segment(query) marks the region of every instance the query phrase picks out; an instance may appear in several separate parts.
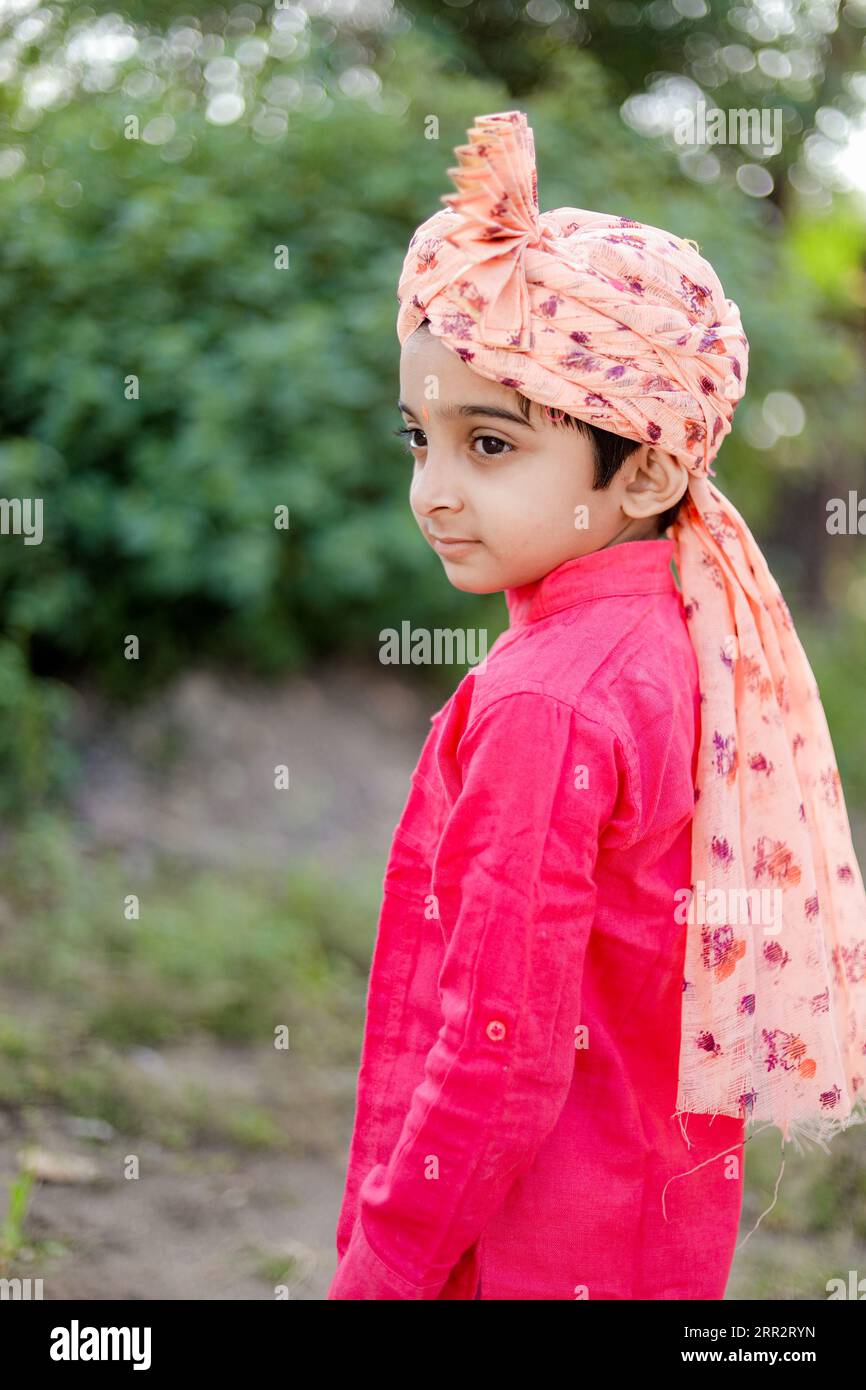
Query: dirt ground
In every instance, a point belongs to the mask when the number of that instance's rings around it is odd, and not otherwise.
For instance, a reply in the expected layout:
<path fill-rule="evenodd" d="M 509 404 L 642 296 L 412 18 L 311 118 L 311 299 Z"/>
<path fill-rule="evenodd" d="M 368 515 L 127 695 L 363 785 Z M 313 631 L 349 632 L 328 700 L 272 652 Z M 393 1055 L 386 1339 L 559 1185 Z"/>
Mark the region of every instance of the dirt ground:
<path fill-rule="evenodd" d="M 313 679 L 294 679 L 270 687 L 199 673 L 188 675 L 154 701 L 127 715 L 109 714 L 95 701 L 84 700 L 80 718 L 80 736 L 87 753 L 78 806 L 80 817 L 101 844 L 185 853 L 202 864 L 274 867 L 312 858 L 347 876 L 358 865 L 384 865 L 391 833 L 408 791 L 408 779 L 435 710 L 442 702 L 395 676 L 336 668 Z M 274 767 L 287 765 L 294 795 L 284 796 L 274 790 Z"/>
<path fill-rule="evenodd" d="M 401 811 L 411 771 L 439 700 L 394 677 L 337 669 L 313 681 L 298 679 L 270 687 L 191 673 L 157 700 L 123 716 L 109 716 L 98 701 L 82 698 L 78 731 L 85 757 L 76 814 L 95 845 L 115 847 L 145 861 L 167 851 L 204 866 L 275 868 L 312 860 L 348 881 L 355 872 L 381 877 L 393 828 Z M 43 1151 L 94 1157 L 99 1175 L 83 1183 L 40 1181 L 31 1192 L 26 1230 L 37 1248 L 45 1299 L 272 1299 L 279 1284 L 295 1300 L 322 1300 L 336 1265 L 334 1238 L 353 1112 L 355 1067 L 318 1073 L 306 1067 L 293 1090 L 290 1119 L 298 1153 L 280 1154 L 196 1150 L 194 1157 L 108 1133 L 98 1145 L 82 1141 L 73 1122 L 47 1114 L 28 1114 L 25 1130 L 0 1111 L 0 1180 L 5 1188 L 18 1169 L 18 1156 L 35 1135 Z M 141 1052 L 140 1066 L 166 1083 L 211 1088 L 216 1104 L 229 1093 L 272 1101 L 280 1084 L 268 1071 L 276 1064 L 257 1049 L 208 1045 Z M 276 795 L 272 781 L 276 764 L 288 765 L 294 796 Z M 141 1161 L 138 1180 L 124 1178 L 124 1160 L 133 1151 Z M 44 1241 L 53 1242 L 57 1253 L 45 1260 Z M 27 1250 L 15 1273 L 27 1274 Z"/>
<path fill-rule="evenodd" d="M 106 1144 L 97 1161 L 101 1176 L 95 1182 L 78 1185 L 42 1182 L 32 1195 L 27 1230 L 32 1240 L 58 1246 L 56 1255 L 34 1261 L 32 1274 L 43 1276 L 44 1299 L 205 1300 L 274 1299 L 276 1286 L 285 1286 L 291 1300 L 323 1300 L 336 1263 L 332 1242 L 343 1177 L 336 1142 L 333 1154 L 304 1159 L 269 1155 L 240 1156 L 197 1151 L 194 1161 L 157 1146 L 135 1145 L 141 1176 L 132 1182 L 122 1175 L 129 1146 L 117 1137 Z M 61 1128 L 44 1128 L 41 1145 L 66 1153 L 74 1143 Z M 6 1136 L 0 1146 L 0 1181 L 9 1181 L 15 1165 L 8 1160 L 17 1148 Z M 15 1273 L 26 1278 L 28 1266 L 18 1263 Z"/>

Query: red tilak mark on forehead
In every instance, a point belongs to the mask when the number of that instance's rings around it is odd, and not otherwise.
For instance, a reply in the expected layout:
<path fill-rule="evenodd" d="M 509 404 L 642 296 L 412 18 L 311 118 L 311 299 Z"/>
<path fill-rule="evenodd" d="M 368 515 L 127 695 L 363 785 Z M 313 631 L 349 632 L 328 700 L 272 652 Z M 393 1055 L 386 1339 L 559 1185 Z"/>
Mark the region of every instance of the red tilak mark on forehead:
<path fill-rule="evenodd" d="M 422 411 L 423 418 L 425 419 L 425 423 L 429 421 L 429 411 L 427 407 L 424 407 Z"/>

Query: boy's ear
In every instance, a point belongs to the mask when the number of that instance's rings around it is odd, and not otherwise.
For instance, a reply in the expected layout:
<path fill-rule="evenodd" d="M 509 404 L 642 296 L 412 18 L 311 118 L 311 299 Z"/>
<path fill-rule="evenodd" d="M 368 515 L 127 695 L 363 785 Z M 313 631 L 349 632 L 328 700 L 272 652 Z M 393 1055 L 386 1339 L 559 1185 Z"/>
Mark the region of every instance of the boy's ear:
<path fill-rule="evenodd" d="M 649 468 L 661 468 L 667 481 L 667 485 L 673 487 L 673 492 L 669 500 L 665 501 L 665 509 L 676 504 L 688 489 L 689 474 L 684 464 L 677 460 L 673 454 L 654 445 L 648 445 L 647 450 L 647 464 Z"/>
<path fill-rule="evenodd" d="M 688 470 L 671 453 L 655 445 L 643 444 L 628 460 L 631 470 L 631 477 L 626 487 L 622 501 L 624 510 L 635 519 L 645 519 L 654 514 L 666 511 L 680 500 L 688 486 Z"/>

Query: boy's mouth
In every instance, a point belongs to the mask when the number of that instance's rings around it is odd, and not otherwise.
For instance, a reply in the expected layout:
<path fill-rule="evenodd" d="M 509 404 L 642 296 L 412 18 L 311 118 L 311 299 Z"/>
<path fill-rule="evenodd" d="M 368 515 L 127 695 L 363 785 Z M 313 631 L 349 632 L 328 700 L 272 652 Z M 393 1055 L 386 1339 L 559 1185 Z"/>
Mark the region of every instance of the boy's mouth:
<path fill-rule="evenodd" d="M 428 538 L 433 548 L 443 557 L 454 558 L 470 552 L 474 546 L 481 542 L 467 538 L 455 537 L 440 537 L 428 532 Z"/>

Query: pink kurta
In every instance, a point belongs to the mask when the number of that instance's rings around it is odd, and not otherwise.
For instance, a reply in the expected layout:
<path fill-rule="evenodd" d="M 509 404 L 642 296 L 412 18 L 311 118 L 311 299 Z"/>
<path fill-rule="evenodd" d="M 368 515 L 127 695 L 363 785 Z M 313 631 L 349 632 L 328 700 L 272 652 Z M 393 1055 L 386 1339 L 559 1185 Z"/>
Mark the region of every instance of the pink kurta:
<path fill-rule="evenodd" d="M 729 1276 L 742 1201 L 743 1120 L 693 1116 L 674 1118 L 687 923 L 675 920 L 675 890 L 688 888 L 699 697 L 696 661 L 671 565 L 673 540 L 620 543 L 565 563 L 532 585 L 506 592 L 511 625 L 433 719 L 390 850 L 369 985 L 354 1129 L 337 1236 L 338 1265 L 328 1299 L 721 1299 Z"/>

